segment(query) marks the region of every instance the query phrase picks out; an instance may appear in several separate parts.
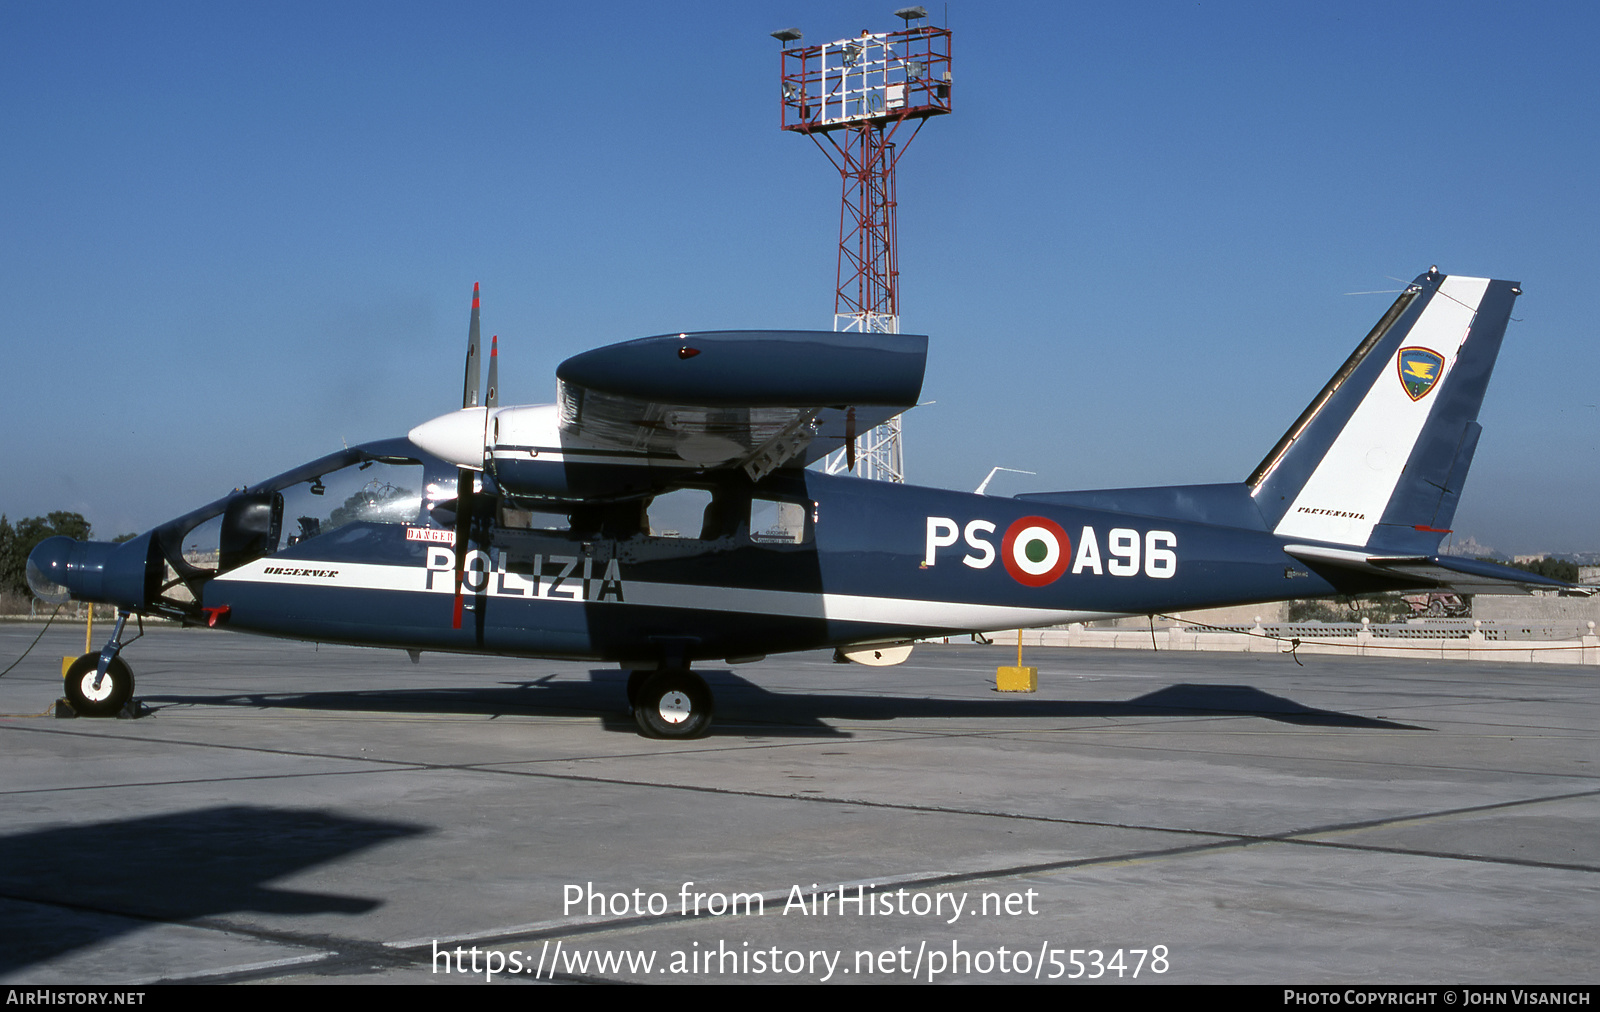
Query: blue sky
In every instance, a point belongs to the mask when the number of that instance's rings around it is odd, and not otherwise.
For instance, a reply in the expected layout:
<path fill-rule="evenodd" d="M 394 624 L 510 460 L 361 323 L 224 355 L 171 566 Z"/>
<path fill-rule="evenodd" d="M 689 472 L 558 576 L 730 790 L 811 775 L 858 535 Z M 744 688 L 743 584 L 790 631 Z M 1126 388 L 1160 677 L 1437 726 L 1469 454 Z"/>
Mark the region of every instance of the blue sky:
<path fill-rule="evenodd" d="M 537 4 L 43 3 L 0 4 L 0 186 L 0 322 L 6 414 L 0 510 L 15 518 L 63 508 L 85 513 L 101 536 L 141 529 L 340 445 L 397 434 L 455 406 L 471 283 L 483 282 L 485 332 L 501 335 L 503 401 L 548 402 L 561 359 L 599 344 L 688 329 L 831 327 L 839 180 L 810 141 L 778 130 L 776 28 L 798 25 L 811 43 L 900 26 L 888 3 Z M 1600 550 L 1600 400 L 1593 326 L 1600 261 L 1595 169 L 1600 147 L 1593 55 L 1600 13 L 1594 5 L 1187 3 L 1085 6 L 955 2 L 952 6 L 956 113 L 928 124 L 899 165 L 902 329 L 932 336 L 925 406 L 907 415 L 907 471 L 916 483 L 972 489 L 994 464 L 1040 472 L 997 477 L 991 492 L 1242 480 L 1393 298 L 1343 293 L 1392 289 L 1426 269 L 1521 280 L 1524 288 L 1481 419 L 1486 429 L 1455 527 L 1505 552 Z"/>

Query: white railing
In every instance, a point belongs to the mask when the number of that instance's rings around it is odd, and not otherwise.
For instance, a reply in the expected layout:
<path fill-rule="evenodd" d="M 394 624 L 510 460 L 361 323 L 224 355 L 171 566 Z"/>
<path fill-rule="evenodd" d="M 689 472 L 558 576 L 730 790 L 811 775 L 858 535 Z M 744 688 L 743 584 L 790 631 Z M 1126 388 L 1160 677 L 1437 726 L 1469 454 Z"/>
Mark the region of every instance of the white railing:
<path fill-rule="evenodd" d="M 1022 630 L 1022 646 L 1237 652 L 1287 652 L 1360 656 L 1600 665 L 1600 639 L 1593 622 L 1548 624 L 1460 620 L 1422 624 L 1380 625 L 1348 623 L 1307 623 L 1220 626 L 1172 625 L 1162 628 L 1089 628 L 1077 623 L 1064 627 Z M 1018 633 L 1015 629 L 986 633 L 996 644 L 1015 644 Z M 949 637 L 946 642 L 962 642 L 964 637 Z"/>

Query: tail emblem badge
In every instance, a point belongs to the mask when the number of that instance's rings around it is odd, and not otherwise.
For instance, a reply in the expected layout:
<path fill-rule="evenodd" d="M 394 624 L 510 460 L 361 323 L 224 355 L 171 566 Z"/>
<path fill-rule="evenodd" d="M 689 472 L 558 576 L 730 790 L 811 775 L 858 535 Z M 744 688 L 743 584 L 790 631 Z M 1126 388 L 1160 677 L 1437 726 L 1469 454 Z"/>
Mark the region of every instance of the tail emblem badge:
<path fill-rule="evenodd" d="M 1418 401 L 1428 394 L 1437 384 L 1443 372 L 1444 361 L 1443 356 L 1429 349 L 1421 347 L 1408 347 L 1400 350 L 1398 357 L 1399 378 L 1403 388 L 1412 401 Z"/>

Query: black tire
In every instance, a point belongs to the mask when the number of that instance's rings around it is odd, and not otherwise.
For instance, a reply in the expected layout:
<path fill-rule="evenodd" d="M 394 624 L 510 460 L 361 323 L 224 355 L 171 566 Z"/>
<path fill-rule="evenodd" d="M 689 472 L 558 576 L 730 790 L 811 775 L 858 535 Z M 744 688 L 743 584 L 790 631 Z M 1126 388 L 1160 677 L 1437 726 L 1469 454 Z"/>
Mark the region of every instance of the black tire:
<path fill-rule="evenodd" d="M 120 657 L 112 658 L 98 692 L 93 689 L 99 662 L 100 653 L 89 653 L 81 656 L 71 664 L 65 677 L 65 695 L 74 711 L 81 716 L 104 717 L 115 717 L 132 698 L 134 690 L 134 678 L 130 668 Z"/>
<path fill-rule="evenodd" d="M 634 717 L 642 733 L 647 737 L 671 739 L 690 739 L 704 736 L 710 730 L 713 714 L 712 693 L 702 678 L 689 670 L 669 670 L 652 673 L 639 689 L 634 706 Z"/>

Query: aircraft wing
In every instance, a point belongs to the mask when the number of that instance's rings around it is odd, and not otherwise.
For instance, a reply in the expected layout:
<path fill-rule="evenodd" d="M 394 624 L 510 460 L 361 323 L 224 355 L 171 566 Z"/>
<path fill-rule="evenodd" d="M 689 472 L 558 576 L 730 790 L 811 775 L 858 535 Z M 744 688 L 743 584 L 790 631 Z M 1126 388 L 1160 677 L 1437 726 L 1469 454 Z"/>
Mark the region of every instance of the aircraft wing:
<path fill-rule="evenodd" d="M 928 339 L 920 335 L 777 331 L 728 331 L 663 335 L 613 345 L 574 356 L 559 366 L 559 428 L 568 443 L 705 467 L 732 466 L 749 461 L 773 440 L 787 438 L 797 446 L 781 463 L 807 464 L 842 446 L 844 442 L 915 405 L 923 379 Z"/>
<path fill-rule="evenodd" d="M 620 499 L 653 494 L 715 470 L 742 470 L 754 482 L 778 468 L 809 464 L 917 403 L 924 374 L 928 338 L 918 335 L 849 332 L 727 331 L 662 335 L 604 347 L 572 357 L 558 366 L 558 404 L 495 408 L 477 405 L 432 420 L 410 431 L 412 442 L 446 461 L 491 475 L 501 489 L 513 495 L 568 500 Z"/>
<path fill-rule="evenodd" d="M 1569 583 L 1496 563 L 1442 555 L 1413 556 L 1372 554 L 1364 551 L 1303 544 L 1285 545 L 1285 552 L 1309 564 L 1329 566 L 1401 580 L 1414 584 L 1432 584 L 1464 594 L 1528 594 L 1537 589 L 1574 589 Z"/>

